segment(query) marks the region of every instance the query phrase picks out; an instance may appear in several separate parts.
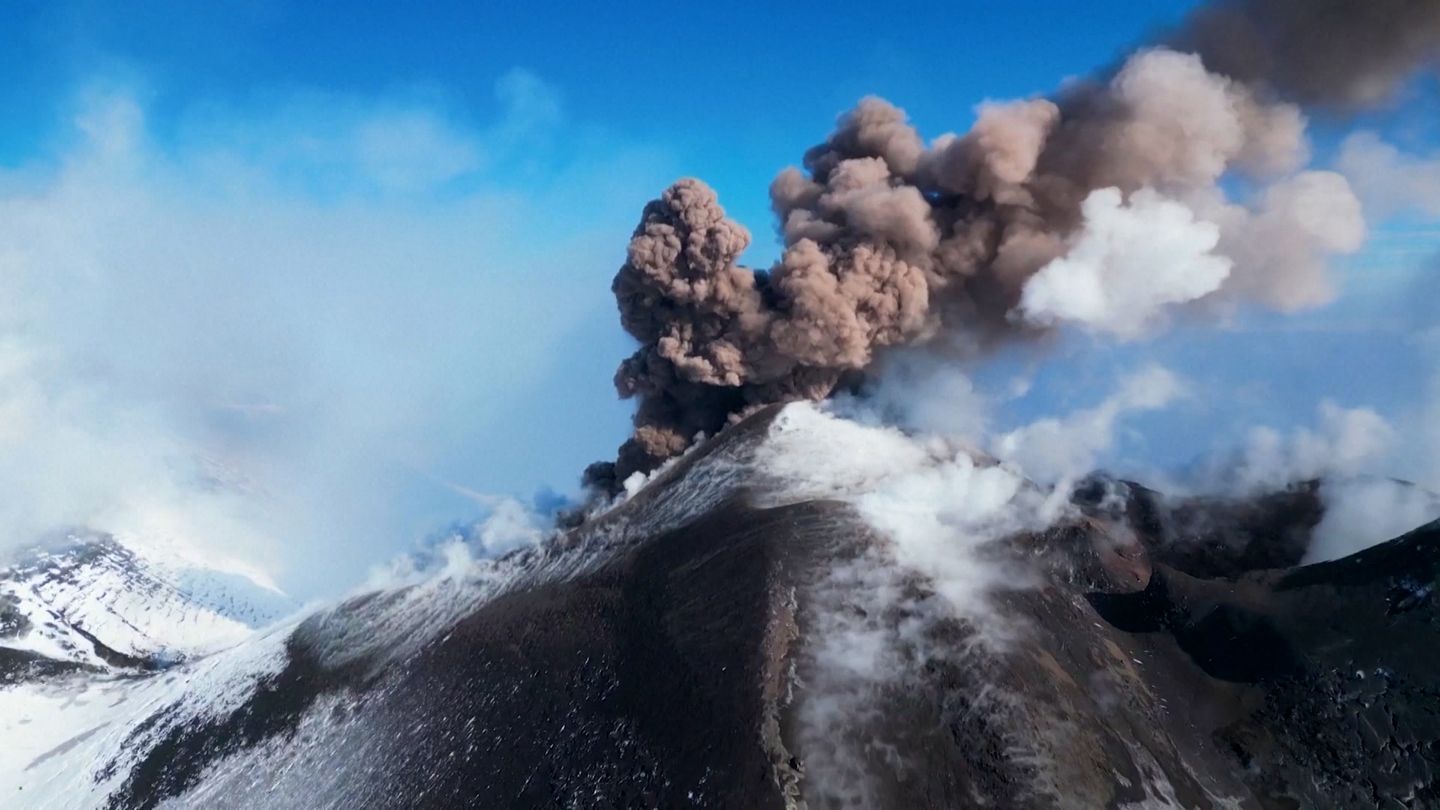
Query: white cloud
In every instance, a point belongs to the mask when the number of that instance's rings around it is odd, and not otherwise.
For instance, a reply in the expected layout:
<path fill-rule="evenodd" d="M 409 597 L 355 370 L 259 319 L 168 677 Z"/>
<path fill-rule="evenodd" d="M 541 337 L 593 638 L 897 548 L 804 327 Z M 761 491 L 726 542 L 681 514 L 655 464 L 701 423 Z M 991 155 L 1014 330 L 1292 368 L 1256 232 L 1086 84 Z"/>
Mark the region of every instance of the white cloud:
<path fill-rule="evenodd" d="M 936 436 L 910 436 L 891 426 L 856 422 L 809 403 L 791 403 L 776 420 L 757 454 L 756 466 L 763 482 L 756 496 L 764 505 L 823 499 L 852 503 L 863 520 L 890 542 L 879 553 L 884 563 L 925 577 L 943 601 L 924 610 L 976 618 L 990 616 L 989 596 L 998 588 L 1025 586 L 1027 578 L 977 554 L 983 547 L 1016 532 L 1042 529 L 1061 513 L 1047 497 L 1013 468 L 977 457 L 967 446 Z M 997 624 L 984 629 L 1001 642 L 1007 629 Z M 842 568 L 834 574 L 843 578 L 855 574 Z M 870 663 L 856 660 L 852 665 L 864 670 Z M 876 572 L 879 580 L 891 576 Z"/>
<path fill-rule="evenodd" d="M 1345 175 L 1360 197 L 1368 214 L 1374 219 L 1412 211 L 1432 217 L 1440 217 L 1440 153 L 1427 156 L 1407 154 L 1381 139 L 1377 132 L 1361 131 L 1348 136 L 1343 142 L 1336 163 L 1336 169 Z"/>
<path fill-rule="evenodd" d="M 1440 493 L 1440 325 L 1430 327 L 1417 337 L 1427 358 L 1428 367 L 1425 371 L 1428 381 L 1416 414 L 1403 425 L 1407 439 L 1400 454 L 1401 473 L 1413 477 L 1414 481 Z"/>
<path fill-rule="evenodd" d="M 966 440 L 978 446 L 988 431 L 992 398 L 979 390 L 967 374 L 964 366 L 951 357 L 922 348 L 908 348 L 894 351 L 881 358 L 872 371 L 870 383 L 862 397 L 854 398 L 841 394 L 835 398 L 837 410 L 848 418 L 863 422 L 892 424 L 908 430 Z"/>
<path fill-rule="evenodd" d="M 239 112 L 214 106 L 185 113 L 174 136 L 157 137 L 143 105 L 127 94 L 88 93 L 76 115 L 74 143 L 51 162 L 0 174 L 0 479 L 8 494 L 0 511 L 0 545 L 20 544 L 57 525 L 100 522 L 105 530 L 164 510 L 167 524 L 214 549 L 251 554 L 294 587 L 307 585 L 297 566 L 314 570 L 317 587 L 349 586 L 373 562 L 461 513 L 464 503 L 410 472 L 435 469 L 464 480 L 495 465 L 467 449 L 469 439 L 490 430 L 567 350 L 560 343 L 595 303 L 594 282 L 614 271 L 614 234 L 628 228 L 633 208 L 669 175 L 655 154 L 605 142 L 575 154 L 536 147 L 563 122 L 553 95 L 533 77 L 514 73 L 501 82 L 501 119 L 477 128 L 443 105 L 418 100 L 282 98 L 263 108 Z M 206 476 L 203 456 L 260 485 L 241 493 Z M 544 168 L 513 183 L 511 159 Z M 543 439 L 545 424 L 521 428 Z"/>
<path fill-rule="evenodd" d="M 1219 226 L 1197 219 L 1191 209 L 1150 189 L 1140 189 L 1124 200 L 1118 187 L 1093 190 L 1082 203 L 1083 228 L 1072 240 L 1065 255 L 1049 263 L 1025 284 L 1020 309 L 1026 319 L 1039 324 L 1072 323 L 1122 338 L 1137 338 L 1156 326 L 1170 306 L 1195 300 L 1219 289 L 1231 271 L 1231 260 L 1214 252 L 1220 240 Z"/>
<path fill-rule="evenodd" d="M 881 799 L 870 790 L 875 737 L 868 723 L 880 695 L 907 688 L 930 661 L 966 653 L 968 646 L 1003 646 L 1012 639 L 1017 627 L 1002 617 L 991 598 L 996 591 L 1031 586 L 1032 576 L 984 553 L 986 547 L 1016 532 L 1041 530 L 1059 513 L 1045 495 L 1008 466 L 979 461 L 964 447 L 935 436 L 910 436 L 893 427 L 838 418 L 821 406 L 794 402 L 773 422 L 767 441 L 757 450 L 755 496 L 764 505 L 819 499 L 846 501 L 884 541 L 837 557 L 805 590 L 809 626 L 796 653 L 806 677 L 807 696 L 796 717 L 796 733 L 807 749 L 807 778 L 828 796 L 860 806 L 873 806 Z M 944 643 L 935 643 L 937 623 L 962 617 L 977 634 L 957 650 L 952 632 L 941 632 Z M 931 588 L 914 588 L 917 577 Z"/>
<path fill-rule="evenodd" d="M 1238 458 L 1216 462 L 1209 474 L 1218 485 L 1241 492 L 1282 487 L 1292 483 L 1327 476 L 1347 476 L 1369 471 L 1369 467 L 1386 456 L 1394 446 L 1396 439 L 1395 431 L 1387 421 L 1375 411 L 1365 408 L 1346 409 L 1327 399 L 1319 405 L 1317 424 L 1313 427 L 1297 427 L 1286 433 L 1267 427 L 1253 428 Z"/>
<path fill-rule="evenodd" d="M 1325 506 L 1325 513 L 1315 532 L 1305 558 L 1306 564 L 1340 558 L 1401 535 L 1440 517 L 1440 497 L 1421 488 L 1388 479 L 1345 479 L 1325 482 L 1319 492 Z"/>
<path fill-rule="evenodd" d="M 1072 480 L 1093 471 L 1101 454 L 1113 445 L 1117 422 L 1126 415 L 1164 408 L 1184 394 L 1185 389 L 1181 380 L 1168 370 L 1158 366 L 1150 366 L 1126 377 L 1117 391 L 1095 407 L 1078 411 L 1063 417 L 1044 418 L 996 437 L 991 448 L 998 457 L 1014 464 L 1027 476 L 1043 484 Z"/>

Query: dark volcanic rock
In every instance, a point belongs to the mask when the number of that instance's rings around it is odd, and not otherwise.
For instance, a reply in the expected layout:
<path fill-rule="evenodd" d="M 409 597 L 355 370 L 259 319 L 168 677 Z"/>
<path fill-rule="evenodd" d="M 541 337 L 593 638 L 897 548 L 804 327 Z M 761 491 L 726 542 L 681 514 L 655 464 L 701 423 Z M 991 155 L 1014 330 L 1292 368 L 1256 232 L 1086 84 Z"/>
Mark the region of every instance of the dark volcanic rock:
<path fill-rule="evenodd" d="M 91 670 L 90 668 L 78 663 L 53 659 L 34 652 L 0 647 L 0 686 Z"/>
<path fill-rule="evenodd" d="M 921 577 L 874 580 L 877 540 L 846 505 L 824 500 L 758 507 L 743 460 L 763 437 L 770 414 L 762 412 L 665 472 L 627 504 L 545 547 L 509 558 L 506 577 L 421 595 L 422 585 L 364 596 L 307 620 L 285 638 L 283 663 L 219 711 L 190 712 L 184 698 L 156 709 L 110 763 L 112 808 L 155 807 L 168 800 L 195 807 L 966 807 L 1425 807 L 1440 802 L 1435 775 L 1440 743 L 1440 615 L 1436 607 L 1440 530 L 1436 524 L 1343 560 L 1295 568 L 1320 511 L 1311 487 L 1244 503 L 1166 501 L 1132 484 L 1117 499 L 1078 494 L 1087 516 L 1041 534 L 1015 537 L 987 553 L 1035 576 L 994 598 L 1009 635 L 997 644 L 974 619 L 921 620 L 930 591 Z M 895 672 L 866 682 L 837 680 L 832 639 L 838 628 L 861 628 L 856 641 L 884 645 Z M 875 582 L 894 591 L 877 602 Z"/>
<path fill-rule="evenodd" d="M 1125 522 L 1136 530 L 1151 558 L 1192 575 L 1206 578 L 1234 577 L 1252 570 L 1292 567 L 1301 564 L 1314 529 L 1324 515 L 1318 481 L 1301 482 L 1283 490 L 1247 498 L 1207 496 L 1172 500 L 1137 483 L 1095 476 L 1078 486 L 1074 500 L 1090 513 Z"/>
<path fill-rule="evenodd" d="M 295 751 L 323 750 L 323 806 L 615 806 L 780 806 L 789 762 L 774 727 L 786 644 L 785 583 L 790 567 L 835 525 L 824 503 L 764 510 L 730 506 L 655 539 L 583 578 L 503 594 L 463 618 L 444 637 L 388 672 L 370 673 L 364 663 L 332 671 L 318 664 L 306 638 L 320 628 L 301 626 L 289 643 L 290 663 L 249 702 L 215 723 L 174 727 L 154 746 L 111 801 L 116 808 L 147 807 L 192 787 L 214 760 L 273 737 L 315 734 Z M 256 806 L 275 785 L 256 786 L 249 771 L 240 768 L 206 784 L 207 805 Z M 320 729 L 300 730 L 303 715 L 328 697 L 339 696 L 346 708 L 325 707 L 335 721 Z M 298 778 L 313 784 L 316 776 L 303 770 Z"/>

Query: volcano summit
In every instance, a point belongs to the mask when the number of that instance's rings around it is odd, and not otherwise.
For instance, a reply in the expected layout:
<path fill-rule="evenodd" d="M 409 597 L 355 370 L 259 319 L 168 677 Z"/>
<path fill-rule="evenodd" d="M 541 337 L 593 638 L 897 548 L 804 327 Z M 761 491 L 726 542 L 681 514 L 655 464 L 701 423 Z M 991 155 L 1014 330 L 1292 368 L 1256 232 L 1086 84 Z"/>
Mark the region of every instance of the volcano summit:
<path fill-rule="evenodd" d="M 29 77 L 0 83 L 0 111 L 13 115 L 74 59 L 100 70 L 59 135 L 27 118 L 0 138 L 0 808 L 46 810 L 452 808 L 1052 808 L 1269 810 L 1440 807 L 1440 153 L 1440 0 L 1189 0 L 1141 21 L 1133 4 L 767 5 L 735 35 L 738 8 L 669 3 L 644 11 L 455 2 L 376 13 L 369 2 L 280 31 L 315 10 L 283 0 L 225 5 L 223 26 L 159 0 L 135 0 L 120 20 L 90 2 L 60 12 L 0 9 L 28 22 L 0 53 Z M 494 67 L 495 120 L 475 125 L 473 78 Z M 775 121 L 835 122 L 819 141 L 792 141 Z M 152 46 L 171 33 L 155 78 L 123 58 Z M 978 100 L 951 131 L 922 136 L 921 125 Z M 1097 57 L 1116 59 L 1082 76 L 1055 62 Z M 683 144 L 619 143 L 671 128 Z M 756 240 L 743 222 L 769 216 L 774 238 Z M 681 175 L 700 151 L 709 181 Z M 35 153 L 13 164 L 12 140 Z"/>
<path fill-rule="evenodd" d="M 492 561 L 458 561 L 415 582 L 368 593 L 246 638 L 197 661 L 159 669 L 38 666 L 12 673 L 0 699 L 7 721 L 77 730 L 19 766 L 8 806 L 132 807 L 845 806 L 1169 807 L 1426 806 L 1440 797 L 1432 766 L 1440 740 L 1435 586 L 1440 575 L 1440 526 L 1435 523 L 1352 556 L 1311 566 L 1298 564 L 1324 507 L 1308 485 L 1245 500 L 1173 499 L 1131 483 L 1095 478 L 1084 483 L 1049 527 L 999 525 L 999 506 L 1027 502 L 1039 492 L 994 464 L 795 406 L 764 409 L 686 454 L 616 506 L 542 545 Z M 882 534 L 883 514 L 900 510 L 909 524 L 963 521 L 969 544 L 936 563 L 920 537 Z M 887 480 L 937 480 L 947 499 L 889 501 Z M 784 461 L 804 452 L 824 473 L 797 478 Z"/>

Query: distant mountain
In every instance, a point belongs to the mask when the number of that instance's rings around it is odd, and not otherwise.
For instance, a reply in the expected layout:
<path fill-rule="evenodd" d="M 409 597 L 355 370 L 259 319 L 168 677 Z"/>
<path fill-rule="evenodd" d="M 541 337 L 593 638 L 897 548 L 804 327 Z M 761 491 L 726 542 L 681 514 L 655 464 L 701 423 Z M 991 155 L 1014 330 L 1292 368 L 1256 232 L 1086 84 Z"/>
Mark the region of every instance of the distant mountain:
<path fill-rule="evenodd" d="M 106 533 L 72 532 L 17 554 L 10 565 L 0 568 L 0 660 L 30 661 L 37 666 L 102 670 L 162 667 L 238 643 L 259 627 L 270 624 L 298 607 L 286 595 L 237 574 L 199 568 L 164 545 L 133 539 L 125 543 Z M 12 665 L 10 673 L 0 669 L 0 678 L 18 678 Z"/>
<path fill-rule="evenodd" d="M 146 604 L 199 605 L 171 579 L 121 576 L 128 599 L 82 600 L 95 615 L 142 616 L 134 632 L 93 633 L 131 658 L 177 649 L 189 659 L 151 673 L 113 666 L 64 633 L 76 610 L 53 631 L 82 653 L 52 656 L 85 670 L 37 673 L 0 690 L 0 803 L 7 807 L 211 808 L 568 807 L 1425 807 L 1440 804 L 1440 523 L 1330 563 L 1298 565 L 1323 509 L 1311 485 L 1246 500 L 1173 500 L 1134 484 L 1098 478 L 1081 486 L 1064 521 L 984 546 L 974 562 L 1013 577 L 981 613 L 946 612 L 935 580 L 893 564 L 885 538 L 864 521 L 855 498 L 784 486 L 759 461 L 782 432 L 813 429 L 773 408 L 757 413 L 665 468 L 621 504 L 543 545 L 359 596 L 224 644 L 201 644 L 203 633 L 168 634 L 191 607 L 149 610 Z M 212 597 L 198 613 L 245 625 L 240 613 L 220 614 Z M 845 484 L 857 493 L 882 482 L 857 474 Z M 120 553 L 101 569 L 135 570 Z"/>

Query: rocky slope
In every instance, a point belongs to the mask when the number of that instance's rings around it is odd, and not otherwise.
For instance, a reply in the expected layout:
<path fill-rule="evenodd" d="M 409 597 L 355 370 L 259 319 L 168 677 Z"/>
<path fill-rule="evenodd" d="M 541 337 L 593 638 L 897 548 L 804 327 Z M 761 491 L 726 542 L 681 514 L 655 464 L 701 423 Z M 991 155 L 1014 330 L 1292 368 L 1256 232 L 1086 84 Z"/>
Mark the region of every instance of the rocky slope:
<path fill-rule="evenodd" d="M 549 543 L 490 562 L 463 561 L 411 583 L 366 594 L 157 673 L 34 671 L 0 691 L 0 718 L 23 703 L 51 737 L 44 751 L 8 759 L 6 806 L 139 807 L 1201 807 L 1429 807 L 1440 801 L 1440 617 L 1432 591 L 1440 577 L 1440 525 L 1434 524 L 1340 561 L 1297 567 L 1321 509 L 1311 486 L 1244 501 L 1173 501 L 1136 485 L 1094 479 L 1054 521 L 974 546 L 957 565 L 930 567 L 874 526 L 876 477 L 849 473 L 841 435 L 811 437 L 821 459 L 833 452 L 829 487 L 797 486 L 763 461 L 784 433 L 822 429 L 772 409 L 759 413 L 665 469 L 623 503 Z M 955 582 L 988 581 L 983 600 L 956 597 Z"/>

